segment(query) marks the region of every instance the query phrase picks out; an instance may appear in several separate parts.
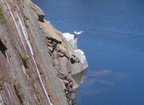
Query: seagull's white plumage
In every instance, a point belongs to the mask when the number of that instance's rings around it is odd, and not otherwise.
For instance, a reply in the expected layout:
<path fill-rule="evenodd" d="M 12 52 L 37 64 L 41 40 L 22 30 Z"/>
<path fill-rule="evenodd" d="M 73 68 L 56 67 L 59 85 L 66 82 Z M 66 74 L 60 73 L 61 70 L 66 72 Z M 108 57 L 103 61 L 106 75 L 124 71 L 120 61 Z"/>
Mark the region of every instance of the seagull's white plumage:
<path fill-rule="evenodd" d="M 83 33 L 83 31 L 78 31 L 74 30 L 74 33 L 75 35 L 79 35 Z"/>

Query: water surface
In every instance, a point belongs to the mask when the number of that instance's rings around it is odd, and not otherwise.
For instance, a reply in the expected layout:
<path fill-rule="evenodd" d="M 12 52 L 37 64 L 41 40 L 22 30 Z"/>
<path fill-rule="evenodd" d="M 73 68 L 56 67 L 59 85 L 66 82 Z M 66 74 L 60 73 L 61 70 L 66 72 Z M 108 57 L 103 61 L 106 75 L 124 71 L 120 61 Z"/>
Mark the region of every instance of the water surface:
<path fill-rule="evenodd" d="M 89 65 L 89 70 L 86 79 L 79 89 L 77 96 L 77 105 L 144 105 L 144 59 L 144 0 L 39 0 L 32 0 L 43 9 L 46 15 L 45 19 L 46 17 L 56 28 L 62 32 L 68 32 L 73 33 L 74 30 L 81 31 L 85 31 L 80 35 L 78 37 L 78 46 L 85 52 Z"/>

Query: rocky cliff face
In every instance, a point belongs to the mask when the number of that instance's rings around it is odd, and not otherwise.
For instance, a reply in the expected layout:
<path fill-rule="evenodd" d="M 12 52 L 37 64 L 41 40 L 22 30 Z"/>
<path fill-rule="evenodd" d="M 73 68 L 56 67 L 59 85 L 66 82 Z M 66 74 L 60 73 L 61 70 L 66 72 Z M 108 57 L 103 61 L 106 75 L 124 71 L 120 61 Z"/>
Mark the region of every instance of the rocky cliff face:
<path fill-rule="evenodd" d="M 44 19 L 44 14 L 42 10 L 37 6 L 30 1 L 32 0 L 1 0 L 0 3 L 0 105 L 61 105 L 74 105 L 76 100 L 76 92 L 80 84 L 83 80 L 88 67 L 84 54 L 81 50 L 73 46 L 74 43 L 76 47 L 76 39 L 72 38 L 68 41 L 69 36 L 65 36 L 54 28 L 49 22 Z"/>

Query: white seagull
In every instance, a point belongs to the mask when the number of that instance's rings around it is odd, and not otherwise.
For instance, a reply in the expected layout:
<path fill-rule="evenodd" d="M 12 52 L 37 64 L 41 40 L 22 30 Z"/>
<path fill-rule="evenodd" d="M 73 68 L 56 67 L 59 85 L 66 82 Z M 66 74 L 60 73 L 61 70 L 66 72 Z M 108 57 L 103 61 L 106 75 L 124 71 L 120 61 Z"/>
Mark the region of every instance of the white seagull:
<path fill-rule="evenodd" d="M 78 31 L 74 30 L 74 34 L 79 35 L 83 33 L 83 31 Z"/>

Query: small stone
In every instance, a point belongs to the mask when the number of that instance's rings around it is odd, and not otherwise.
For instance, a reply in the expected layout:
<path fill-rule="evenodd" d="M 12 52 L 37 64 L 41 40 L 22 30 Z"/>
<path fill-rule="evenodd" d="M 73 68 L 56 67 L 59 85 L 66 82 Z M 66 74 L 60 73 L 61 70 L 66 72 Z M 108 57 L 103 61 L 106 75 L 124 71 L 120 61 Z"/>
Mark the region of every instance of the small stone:
<path fill-rule="evenodd" d="M 66 96 L 69 100 L 71 96 L 71 93 L 67 93 Z"/>
<path fill-rule="evenodd" d="M 65 83 L 65 87 L 68 88 L 68 83 Z"/>
<path fill-rule="evenodd" d="M 58 59 L 54 59 L 55 66 L 56 65 L 60 64 L 59 63 Z"/>
<path fill-rule="evenodd" d="M 72 105 L 73 101 L 72 103 L 72 100 L 68 100 L 68 104 L 71 105 Z"/>
<path fill-rule="evenodd" d="M 44 15 L 38 15 L 38 21 L 43 22 L 44 22 Z"/>
<path fill-rule="evenodd" d="M 73 92 L 73 88 L 70 87 L 68 88 L 69 92 Z"/>
<path fill-rule="evenodd" d="M 60 57 L 64 57 L 66 55 L 64 53 L 60 52 L 58 52 L 58 54 Z"/>
<path fill-rule="evenodd" d="M 48 47 L 49 51 L 51 51 L 52 53 L 53 49 L 52 47 Z"/>
<path fill-rule="evenodd" d="M 64 93 L 67 93 L 67 89 L 64 89 Z"/>
<path fill-rule="evenodd" d="M 65 84 L 69 82 L 67 80 L 63 80 L 63 81 Z"/>
<path fill-rule="evenodd" d="M 55 66 L 56 70 L 59 70 L 59 68 L 56 64 Z"/>
<path fill-rule="evenodd" d="M 59 69 L 58 72 L 58 76 L 62 79 L 66 79 L 66 75 L 64 75 Z"/>
<path fill-rule="evenodd" d="M 76 99 L 76 94 L 75 93 L 71 93 L 71 99 Z"/>

